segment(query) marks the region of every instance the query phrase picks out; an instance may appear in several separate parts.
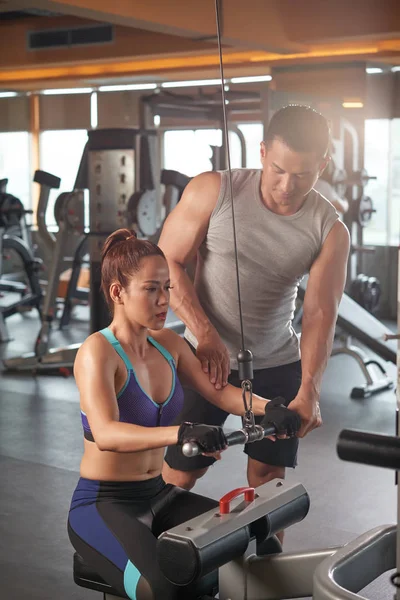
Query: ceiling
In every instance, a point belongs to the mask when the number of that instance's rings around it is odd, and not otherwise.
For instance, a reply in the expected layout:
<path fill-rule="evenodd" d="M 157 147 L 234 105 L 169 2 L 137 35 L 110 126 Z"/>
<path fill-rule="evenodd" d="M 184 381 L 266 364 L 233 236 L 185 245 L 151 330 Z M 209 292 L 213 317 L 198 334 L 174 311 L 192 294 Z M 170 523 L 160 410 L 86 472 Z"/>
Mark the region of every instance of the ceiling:
<path fill-rule="evenodd" d="M 219 77 L 214 0 L 32 0 L 0 0 L 0 89 L 31 90 L 53 87 L 100 85 L 108 82 L 157 81 Z M 222 0 L 220 4 L 224 62 L 227 77 L 266 74 L 277 69 L 311 67 L 329 63 L 362 63 L 389 68 L 400 63 L 400 0 L 274 0 Z M 29 50 L 26 42 L 29 31 L 74 28 L 95 23 L 113 23 L 114 37 L 112 43 L 84 47 Z"/>

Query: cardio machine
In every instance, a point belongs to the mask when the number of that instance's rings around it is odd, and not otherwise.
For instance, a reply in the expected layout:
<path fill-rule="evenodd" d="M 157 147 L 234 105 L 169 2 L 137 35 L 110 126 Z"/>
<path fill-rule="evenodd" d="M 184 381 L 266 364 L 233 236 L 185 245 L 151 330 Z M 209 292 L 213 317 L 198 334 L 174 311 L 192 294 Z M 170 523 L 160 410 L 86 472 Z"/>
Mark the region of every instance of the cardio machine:
<path fill-rule="evenodd" d="M 25 209 L 21 201 L 16 197 L 6 192 L 7 179 L 2 179 L 0 183 L 0 277 L 3 273 L 3 255 L 9 254 L 18 257 L 18 261 L 22 266 L 23 277 L 25 281 L 14 281 L 6 278 L 0 279 L 0 293 L 9 293 L 19 295 L 17 299 L 0 307 L 0 342 L 6 342 L 11 340 L 6 324 L 6 319 L 11 316 L 24 310 L 33 308 L 37 310 L 40 316 L 42 297 L 42 289 L 40 284 L 39 277 L 42 261 L 34 256 L 31 245 L 30 236 L 26 222 L 25 215 L 33 212 Z"/>

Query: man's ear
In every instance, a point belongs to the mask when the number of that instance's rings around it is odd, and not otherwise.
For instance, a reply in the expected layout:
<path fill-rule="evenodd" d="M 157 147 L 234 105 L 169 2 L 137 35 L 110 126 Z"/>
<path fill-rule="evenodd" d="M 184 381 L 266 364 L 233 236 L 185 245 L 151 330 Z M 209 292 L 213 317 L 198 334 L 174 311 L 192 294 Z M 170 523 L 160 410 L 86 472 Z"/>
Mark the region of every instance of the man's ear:
<path fill-rule="evenodd" d="M 319 167 L 319 176 L 321 176 L 323 172 L 324 172 L 328 165 L 331 161 L 332 160 L 330 155 L 328 153 L 322 160 Z"/>
<path fill-rule="evenodd" d="M 267 153 L 267 149 L 266 145 L 264 141 L 261 141 L 260 146 L 260 157 L 262 162 L 265 158 Z"/>

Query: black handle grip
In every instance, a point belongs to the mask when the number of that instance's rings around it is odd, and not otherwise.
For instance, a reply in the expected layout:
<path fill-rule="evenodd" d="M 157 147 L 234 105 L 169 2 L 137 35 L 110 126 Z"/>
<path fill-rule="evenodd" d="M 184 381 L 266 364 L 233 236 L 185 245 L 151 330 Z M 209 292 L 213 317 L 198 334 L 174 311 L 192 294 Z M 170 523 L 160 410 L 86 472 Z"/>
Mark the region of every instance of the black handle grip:
<path fill-rule="evenodd" d="M 337 451 L 338 455 L 342 460 L 397 470 L 400 470 L 400 438 L 391 436 L 346 429 L 340 433 L 337 444 Z"/>
<path fill-rule="evenodd" d="M 228 446 L 239 445 L 247 443 L 252 443 L 256 441 L 259 441 L 265 437 L 276 434 L 276 428 L 272 425 L 264 429 L 258 425 L 254 431 L 246 431 L 243 429 L 232 432 L 226 436 Z M 200 449 L 196 442 L 186 442 L 182 447 L 182 453 L 187 457 L 194 457 L 200 453 Z"/>
<path fill-rule="evenodd" d="M 44 185 L 50 188 L 59 189 L 61 181 L 60 178 L 47 172 L 40 170 L 36 170 L 34 174 L 34 182 L 41 184 L 39 185 Z"/>

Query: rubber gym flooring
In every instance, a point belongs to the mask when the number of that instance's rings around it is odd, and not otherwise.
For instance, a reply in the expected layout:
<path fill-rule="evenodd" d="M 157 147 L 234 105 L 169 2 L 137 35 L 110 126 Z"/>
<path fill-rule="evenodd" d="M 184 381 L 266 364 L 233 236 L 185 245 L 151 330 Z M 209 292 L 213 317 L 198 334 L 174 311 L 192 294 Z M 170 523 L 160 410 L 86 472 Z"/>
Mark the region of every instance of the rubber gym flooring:
<path fill-rule="evenodd" d="M 83 444 L 77 391 L 73 379 L 50 376 L 13 375 L 0 373 L 0 600 L 101 600 L 101 594 L 77 587 L 72 580 L 72 550 L 66 532 L 67 513 L 71 496 L 78 477 L 79 463 Z M 321 402 L 324 426 L 301 441 L 298 468 L 288 473 L 288 479 L 302 482 L 310 494 L 311 508 L 307 519 L 286 531 L 285 550 L 297 550 L 331 546 L 346 543 L 365 531 L 378 525 L 392 523 L 396 520 L 396 490 L 392 471 L 341 462 L 336 455 L 336 440 L 341 429 L 347 427 L 391 434 L 395 431 L 395 396 L 392 390 L 364 400 L 351 400 L 349 394 L 353 386 L 363 383 L 358 367 L 349 356 L 340 355 L 331 359 L 325 374 Z M 196 486 L 195 491 L 218 498 L 229 490 L 246 483 L 245 455 L 237 447 L 227 450 L 223 458 Z M 8 326 L 14 340 L 0 347 L 1 357 L 17 355 L 32 349 L 39 323 L 33 313 L 22 316 L 16 315 L 8 320 Z M 86 337 L 88 328 L 87 320 L 74 320 L 73 330 L 53 333 L 54 345 L 80 342 Z M 392 598 L 394 593 L 386 574 L 364 591 L 365 597 L 380 600 Z M 238 417 L 230 417 L 226 427 L 234 430 L 239 424 Z M 388 365 L 388 371 L 395 379 L 396 371 L 394 365 Z"/>

